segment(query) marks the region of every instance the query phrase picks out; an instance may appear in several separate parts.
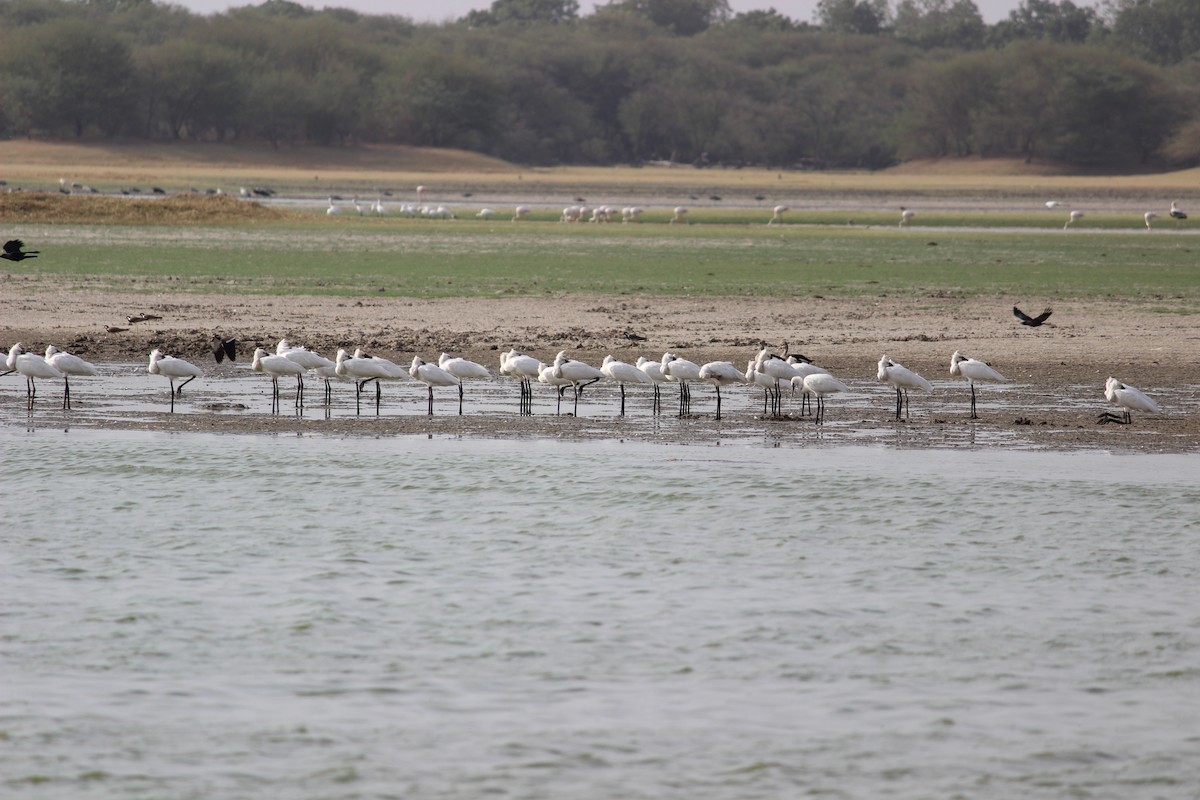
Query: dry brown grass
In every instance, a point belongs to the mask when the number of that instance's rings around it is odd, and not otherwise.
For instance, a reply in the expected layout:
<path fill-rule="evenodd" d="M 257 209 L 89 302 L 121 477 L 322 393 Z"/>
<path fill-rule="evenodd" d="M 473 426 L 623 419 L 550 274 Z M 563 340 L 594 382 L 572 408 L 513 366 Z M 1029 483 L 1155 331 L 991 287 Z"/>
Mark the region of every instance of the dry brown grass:
<path fill-rule="evenodd" d="M 16 192 L 0 195 L 0 218 L 6 222 L 53 223 L 181 224 L 186 223 L 227 223 L 278 219 L 283 216 L 280 212 L 255 202 L 240 200 L 229 196 L 179 195 L 159 199 L 155 198 L 139 199 L 116 197 L 71 196 L 55 193 Z"/>
<path fill-rule="evenodd" d="M 172 192 L 219 187 L 232 194 L 241 186 L 266 185 L 285 193 L 315 196 L 354 192 L 368 196 L 387 188 L 410 198 L 417 184 L 428 184 L 435 193 L 484 192 L 523 194 L 634 196 L 660 194 L 665 196 L 722 194 L 736 197 L 804 195 L 832 196 L 844 193 L 906 194 L 916 192 L 954 195 L 976 193 L 1104 196 L 1112 193 L 1193 196 L 1200 181 L 1200 169 L 1136 175 L 1080 175 L 1054 164 L 1025 164 L 1021 159 L 946 159 L 914 162 L 878 172 L 784 172 L 760 169 L 696 169 L 692 167 L 521 167 L 474 153 L 428 148 L 385 146 L 271 148 L 260 145 L 196 143 L 56 143 L 19 140 L 0 142 L 0 174 L 10 186 L 33 191 L 56 191 L 61 177 L 110 191 L 129 186 L 160 186 Z"/>

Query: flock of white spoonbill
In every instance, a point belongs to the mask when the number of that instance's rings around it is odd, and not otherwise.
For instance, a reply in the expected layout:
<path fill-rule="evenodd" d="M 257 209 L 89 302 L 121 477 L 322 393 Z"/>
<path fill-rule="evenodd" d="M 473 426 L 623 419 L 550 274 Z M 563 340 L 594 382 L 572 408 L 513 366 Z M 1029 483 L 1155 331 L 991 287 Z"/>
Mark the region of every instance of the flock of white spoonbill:
<path fill-rule="evenodd" d="M 668 351 L 658 361 L 641 357 L 632 365 L 607 355 L 599 368 L 568 357 L 566 351 L 559 352 L 551 364 L 511 349 L 500 354 L 499 376 L 520 383 L 520 414 L 532 414 L 533 381 L 556 389 L 558 412 L 567 387 L 572 389 L 574 415 L 585 388 L 601 380 L 619 385 L 621 415 L 625 413 L 626 384 L 642 385 L 653 392 L 653 413 L 661 413 L 660 387 L 664 384 L 678 385 L 680 417 L 690 413 L 691 383 L 706 383 L 714 386 L 716 399 L 715 419 L 721 419 L 721 387 L 749 385 L 763 389 L 763 413 L 780 417 L 783 387 L 801 395 L 801 415 L 815 397 L 814 422 L 823 424 L 827 396 L 851 391 L 848 386 L 800 354 L 777 355 L 765 347 L 749 360 L 744 372 L 725 360 L 700 365 Z M 385 358 L 339 349 L 333 361 L 307 348 L 294 346 L 281 339 L 273 354 L 260 347 L 255 350 L 251 367 L 272 380 L 272 413 L 280 409 L 280 378 L 296 378 L 294 407 L 303 407 L 305 375 L 320 379 L 325 383 L 324 404 L 331 404 L 331 381 L 352 381 L 355 385 L 357 411 L 361 413 L 361 396 L 368 384 L 374 383 L 376 414 L 380 411 L 382 381 L 417 380 L 427 387 L 427 414 L 434 414 L 434 388 L 457 388 L 459 414 L 463 413 L 463 382 L 493 379 L 492 371 L 480 364 L 443 353 L 435 365 L 415 356 L 407 369 Z M 44 356 L 27 352 L 20 342 L 10 348 L 3 376 L 17 371 L 27 379 L 27 407 L 32 410 L 36 395 L 35 379 L 63 379 L 63 409 L 71 409 L 69 378 L 76 376 L 94 376 L 100 373 L 93 364 L 49 345 Z M 895 391 L 895 419 L 908 419 L 910 390 L 932 391 L 933 386 L 927 379 L 885 355 L 879 360 L 876 378 Z M 169 380 L 170 410 L 186 385 L 205 374 L 199 366 L 156 349 L 149 356 L 148 372 Z M 1106 412 L 1098 421 L 1130 423 L 1130 411 L 1158 413 L 1159 405 L 1139 390 L 1110 376 L 1105 385 L 1105 399 L 1121 408 L 1121 414 Z M 970 388 L 970 418 L 976 420 L 976 383 L 1006 383 L 1006 378 L 986 363 L 955 351 L 950 358 L 950 376 L 966 380 Z M 236 358 L 236 341 L 213 335 L 214 359 Z"/>

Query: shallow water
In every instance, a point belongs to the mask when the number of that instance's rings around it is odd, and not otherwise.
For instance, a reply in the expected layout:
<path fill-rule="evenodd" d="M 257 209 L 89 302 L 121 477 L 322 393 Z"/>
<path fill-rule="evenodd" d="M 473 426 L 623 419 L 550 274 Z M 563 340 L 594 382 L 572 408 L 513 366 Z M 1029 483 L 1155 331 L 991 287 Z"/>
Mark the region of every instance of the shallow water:
<path fill-rule="evenodd" d="M 237 436 L 2 427 L 3 527 L 0 569 L 0 748 L 5 798 L 543 798 L 776 798 L 815 794 L 852 798 L 1183 798 L 1200 786 L 1196 716 L 1200 680 L 1200 461 L 1197 457 L 820 447 L 702 446 L 410 437 Z"/>

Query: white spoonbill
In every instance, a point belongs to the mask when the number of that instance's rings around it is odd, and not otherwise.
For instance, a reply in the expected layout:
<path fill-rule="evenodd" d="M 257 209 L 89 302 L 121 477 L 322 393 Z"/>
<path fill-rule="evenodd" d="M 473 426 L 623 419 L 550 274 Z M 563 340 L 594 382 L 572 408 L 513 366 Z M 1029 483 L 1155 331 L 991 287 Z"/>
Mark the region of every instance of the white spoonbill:
<path fill-rule="evenodd" d="M 366 384 L 374 381 L 376 385 L 376 413 L 379 414 L 381 398 L 380 380 L 398 380 L 408 375 L 401 367 L 386 359 L 363 354 L 359 348 L 352 357 L 343 348 L 338 350 L 335 362 L 335 371 L 337 375 L 353 379 L 356 384 L 356 413 L 361 412 L 361 392 Z"/>
<path fill-rule="evenodd" d="M 902 207 L 900 208 L 901 216 L 899 226 L 902 227 L 908 226 L 912 219 L 917 214 L 913 210 Z"/>
<path fill-rule="evenodd" d="M 310 372 L 324 381 L 324 401 L 327 406 L 331 400 L 331 381 L 337 377 L 336 368 L 336 362 L 327 358 L 316 352 L 302 346 L 291 346 L 287 339 L 282 339 L 277 343 L 276 355 L 284 357 Z"/>
<path fill-rule="evenodd" d="M 521 205 L 516 207 L 511 221 L 515 222 L 517 221 L 526 219 L 529 215 L 531 211 L 530 207 L 525 205 Z"/>
<path fill-rule="evenodd" d="M 201 368 L 183 359 L 164 355 L 160 349 L 156 348 L 151 353 L 149 358 L 148 373 L 166 377 L 169 381 L 171 390 L 170 394 L 171 400 L 170 410 L 173 414 L 175 394 L 181 395 L 183 387 L 196 378 L 204 376 Z M 175 387 L 175 379 L 185 378 L 178 388 Z"/>
<path fill-rule="evenodd" d="M 571 359 L 566 356 L 566 351 L 561 351 L 557 354 L 553 367 L 553 376 L 557 379 L 566 379 L 573 385 L 574 401 L 574 413 L 577 417 L 578 400 L 582 392 L 583 388 L 606 377 L 602 371 L 583 362 Z"/>
<path fill-rule="evenodd" d="M 896 392 L 896 419 L 900 421 L 902 408 L 906 419 L 909 413 L 908 394 L 909 389 L 933 390 L 932 384 L 923 377 L 884 355 L 878 363 L 877 379 L 890 385 Z"/>
<path fill-rule="evenodd" d="M 1079 210 L 1072 210 L 1069 214 L 1068 218 L 1064 226 L 1064 230 L 1068 228 L 1080 219 L 1085 216 L 1084 212 Z"/>
<path fill-rule="evenodd" d="M 773 209 L 773 215 L 767 224 L 769 225 L 777 223 L 782 223 L 784 213 L 790 210 L 788 206 L 782 205 L 776 205 Z"/>
<path fill-rule="evenodd" d="M 654 384 L 653 380 L 648 374 L 638 367 L 619 360 L 609 353 L 603 360 L 600 371 L 611 380 L 619 384 L 621 400 L 620 415 L 625 416 L 625 387 L 626 383 L 645 384 Z"/>
<path fill-rule="evenodd" d="M 757 359 L 749 359 L 746 374 L 747 383 L 753 385 L 763 388 L 764 392 L 764 398 L 763 415 L 766 416 L 768 412 L 768 401 L 771 397 L 776 385 L 775 379 L 757 370 Z"/>
<path fill-rule="evenodd" d="M 64 374 L 64 390 L 63 409 L 71 409 L 69 377 L 73 375 L 78 376 L 96 376 L 100 374 L 94 365 L 75 355 L 59 350 L 54 345 L 47 345 L 45 360 Z"/>
<path fill-rule="evenodd" d="M 768 348 L 763 347 L 756 356 L 756 371 L 771 378 L 775 382 L 772 394 L 772 415 L 778 418 L 781 414 L 781 404 L 780 381 L 786 381 L 790 382 L 800 374 L 791 363 L 777 355 L 770 352 Z"/>
<path fill-rule="evenodd" d="M 532 380 L 540 380 L 540 375 L 543 364 L 531 356 L 521 353 L 514 348 L 500 354 L 500 375 L 507 377 L 512 377 L 518 379 L 520 386 L 520 415 L 532 415 Z"/>
<path fill-rule="evenodd" d="M 571 381 L 554 375 L 554 366 L 538 362 L 538 381 L 556 390 L 557 396 L 556 411 L 556 415 L 561 413 L 561 400 L 566 387 L 572 386 Z"/>
<path fill-rule="evenodd" d="M 1050 200 L 1043 203 L 1047 208 L 1052 209 L 1060 207 L 1064 207 L 1069 204 L 1064 202 L 1056 200 Z"/>
<path fill-rule="evenodd" d="M 427 362 L 415 355 L 409 369 L 410 376 L 426 385 L 428 397 L 428 415 L 432 416 L 434 412 L 434 397 L 433 390 L 434 386 L 455 386 L 461 388 L 461 380 L 439 366 Z"/>
<path fill-rule="evenodd" d="M 6 362 L 9 371 L 16 371 L 26 377 L 27 383 L 27 407 L 32 408 L 36 394 L 35 378 L 51 379 L 65 379 L 64 374 L 57 368 L 45 360 L 41 355 L 25 351 L 22 344 L 18 342 L 11 347 Z"/>
<path fill-rule="evenodd" d="M 459 414 L 463 414 L 463 383 L 469 379 L 489 379 L 491 375 L 487 368 L 480 364 L 460 357 L 454 357 L 444 351 L 439 357 L 438 365 L 444 370 L 459 379 L 458 393 L 459 397 Z"/>
<path fill-rule="evenodd" d="M 1159 215 L 1155 212 L 1149 211 L 1143 215 L 1146 228 L 1151 231 L 1152 227 L 1152 220 L 1156 219 Z"/>
<path fill-rule="evenodd" d="M 734 367 L 730 362 L 724 361 L 707 362 L 701 366 L 698 374 L 700 379 L 713 385 L 716 392 L 716 410 L 715 419 L 719 420 L 721 416 L 721 395 L 720 390 L 722 385 L 737 384 L 744 384 L 746 380 L 746 375 Z"/>
<path fill-rule="evenodd" d="M 664 353 L 660 363 L 661 371 L 668 381 L 679 383 L 680 387 L 680 406 L 679 415 L 682 416 L 690 412 L 690 391 L 689 382 L 696 382 L 700 380 L 699 372 L 700 368 L 696 363 L 670 353 Z"/>
<path fill-rule="evenodd" d="M 680 206 L 673 209 L 673 215 L 669 223 L 670 224 L 681 223 L 687 225 L 686 216 L 689 210 L 685 207 Z"/>
<path fill-rule="evenodd" d="M 660 362 L 639 356 L 636 363 L 637 368 L 647 375 L 653 383 L 653 398 L 652 413 L 656 414 L 661 413 L 660 385 L 668 380 L 662 371 Z"/>
<path fill-rule="evenodd" d="M 303 375 L 306 370 L 305 367 L 283 355 L 273 355 L 260 347 L 255 350 L 251 366 L 253 370 L 268 375 L 272 381 L 272 412 L 278 412 L 280 403 L 280 394 L 278 379 L 284 376 L 295 376 L 297 383 L 294 404 L 296 408 L 302 408 L 303 386 Z"/>
<path fill-rule="evenodd" d="M 950 375 L 957 377 L 962 377 L 968 381 L 971 391 L 971 419 L 977 419 L 975 381 L 988 381 L 1000 383 L 1008 382 L 1006 378 L 985 362 L 962 355 L 958 350 L 952 354 L 950 369 Z"/>
<path fill-rule="evenodd" d="M 1106 411 L 1100 418 L 1099 422 L 1121 422 L 1125 424 L 1131 424 L 1130 410 L 1137 410 L 1149 413 L 1158 413 L 1160 409 L 1157 403 L 1137 388 L 1124 383 L 1113 377 L 1109 377 L 1106 382 L 1105 396 L 1108 401 L 1117 405 L 1123 409 L 1123 415 L 1116 415 Z"/>
<path fill-rule="evenodd" d="M 802 382 L 805 392 L 817 397 L 817 408 L 815 415 L 815 424 L 823 424 L 825 405 L 824 397 L 830 394 L 849 391 L 848 387 L 828 373 L 812 373 L 803 378 Z"/>

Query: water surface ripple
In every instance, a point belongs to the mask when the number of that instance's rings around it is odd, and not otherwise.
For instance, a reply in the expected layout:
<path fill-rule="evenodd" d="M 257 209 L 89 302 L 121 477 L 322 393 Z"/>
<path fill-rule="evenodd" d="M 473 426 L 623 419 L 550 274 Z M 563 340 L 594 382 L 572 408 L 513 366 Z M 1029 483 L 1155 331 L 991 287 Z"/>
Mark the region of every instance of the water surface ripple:
<path fill-rule="evenodd" d="M 4 521 L 0 552 L 0 793 L 7 798 L 657 798 L 1109 798 L 1193 798 L 1200 783 L 1200 461 L 1193 456 L 831 448 L 687 447 L 627 443 L 243 436 L 0 429 Z"/>

